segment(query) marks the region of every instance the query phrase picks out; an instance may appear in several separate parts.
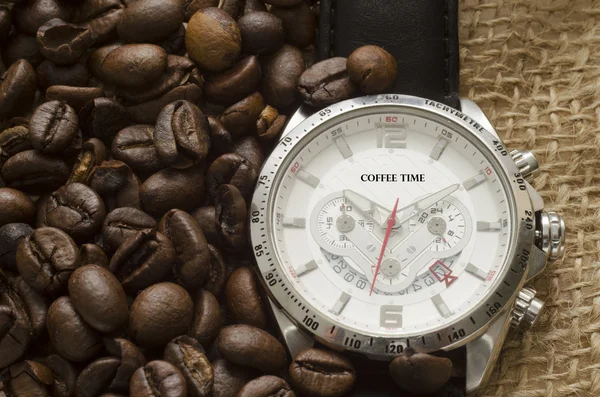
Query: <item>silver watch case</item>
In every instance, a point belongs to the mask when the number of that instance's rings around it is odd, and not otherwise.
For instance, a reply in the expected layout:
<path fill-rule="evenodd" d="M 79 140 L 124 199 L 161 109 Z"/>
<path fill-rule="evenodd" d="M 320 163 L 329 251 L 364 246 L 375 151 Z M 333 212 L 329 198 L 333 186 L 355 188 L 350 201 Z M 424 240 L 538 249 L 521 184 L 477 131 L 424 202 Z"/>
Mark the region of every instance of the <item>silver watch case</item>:
<path fill-rule="evenodd" d="M 338 103 L 315 113 L 293 129 L 279 142 L 263 165 L 253 197 L 250 212 L 250 236 L 253 250 L 264 286 L 274 303 L 299 327 L 330 347 L 364 355 L 372 359 L 386 360 L 402 352 L 408 347 L 420 352 L 430 352 L 455 349 L 468 343 L 486 331 L 492 321 L 512 305 L 526 278 L 528 264 L 534 242 L 534 212 L 526 184 L 508 151 L 499 139 L 470 117 L 453 108 L 438 102 L 411 96 L 390 94 L 356 98 Z M 513 198 L 514 208 L 513 222 L 516 234 L 509 254 L 510 262 L 509 267 L 493 289 L 477 308 L 461 317 L 452 325 L 439 330 L 423 334 L 409 334 L 392 337 L 384 337 L 365 334 L 347 328 L 313 308 L 311 304 L 299 295 L 281 268 L 270 237 L 273 186 L 278 170 L 287 168 L 303 138 L 315 130 L 337 124 L 336 120 L 353 111 L 385 107 L 397 107 L 441 116 L 449 124 L 467 131 L 487 149 L 491 159 L 496 161 L 510 190 L 506 195 Z"/>

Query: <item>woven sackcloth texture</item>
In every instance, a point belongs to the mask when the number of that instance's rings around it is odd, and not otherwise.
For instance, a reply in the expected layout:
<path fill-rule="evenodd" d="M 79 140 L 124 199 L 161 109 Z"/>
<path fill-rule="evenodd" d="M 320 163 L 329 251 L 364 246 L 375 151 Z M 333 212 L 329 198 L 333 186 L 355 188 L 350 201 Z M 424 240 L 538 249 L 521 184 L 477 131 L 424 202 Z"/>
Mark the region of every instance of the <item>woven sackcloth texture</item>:
<path fill-rule="evenodd" d="M 600 0 L 463 0 L 460 6 L 461 94 L 472 99 L 482 107 L 510 149 L 519 148 L 531 150 L 540 162 L 540 172 L 533 184 L 543 197 L 547 208 L 564 214 L 568 230 L 565 259 L 550 264 L 545 274 L 533 283 L 546 304 L 546 309 L 534 328 L 520 337 L 510 334 L 488 385 L 479 395 L 489 397 L 567 397 L 600 397 L 600 85 Z"/>

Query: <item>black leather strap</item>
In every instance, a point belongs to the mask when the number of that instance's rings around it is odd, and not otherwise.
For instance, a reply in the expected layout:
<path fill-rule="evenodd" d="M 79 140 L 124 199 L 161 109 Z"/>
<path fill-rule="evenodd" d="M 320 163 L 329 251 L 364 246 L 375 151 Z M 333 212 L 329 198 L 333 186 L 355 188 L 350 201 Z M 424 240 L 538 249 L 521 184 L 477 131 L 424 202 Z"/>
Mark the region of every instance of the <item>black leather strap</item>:
<path fill-rule="evenodd" d="M 425 97 L 458 108 L 459 69 L 458 16 L 458 0 L 320 0 L 320 23 L 319 54 L 322 59 L 334 56 L 347 56 L 354 50 L 362 45 L 371 44 L 379 45 L 395 56 L 398 62 L 398 76 L 393 92 Z"/>

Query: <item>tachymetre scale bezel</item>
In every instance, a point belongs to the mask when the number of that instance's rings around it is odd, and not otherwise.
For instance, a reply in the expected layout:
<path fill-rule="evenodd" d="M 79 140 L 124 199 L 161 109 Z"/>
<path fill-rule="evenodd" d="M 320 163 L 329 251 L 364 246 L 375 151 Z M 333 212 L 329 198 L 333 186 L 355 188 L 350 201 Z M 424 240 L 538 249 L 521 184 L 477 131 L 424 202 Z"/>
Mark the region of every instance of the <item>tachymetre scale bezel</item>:
<path fill-rule="evenodd" d="M 453 108 L 437 102 L 416 97 L 391 94 L 356 98 L 333 105 L 314 114 L 305 120 L 283 137 L 263 166 L 250 208 L 250 235 L 253 249 L 261 275 L 261 279 L 276 304 L 301 328 L 327 343 L 374 358 L 386 359 L 409 346 L 417 351 L 426 352 L 451 349 L 464 344 L 481 334 L 494 319 L 511 303 L 524 282 L 529 257 L 534 240 L 534 213 L 526 185 L 508 151 L 498 139 L 468 116 Z M 305 140 L 322 133 L 346 119 L 371 114 L 384 112 L 406 112 L 432 118 L 454 130 L 464 130 L 464 136 L 478 146 L 496 166 L 498 176 L 503 179 L 507 194 L 514 210 L 512 222 L 514 231 L 511 237 L 511 248 L 508 254 L 508 268 L 477 307 L 467 312 L 450 326 L 423 334 L 402 334 L 391 336 L 369 335 L 347 327 L 313 307 L 309 301 L 295 291 L 295 287 L 285 274 L 277 254 L 271 231 L 273 196 L 280 177 L 289 166 Z M 344 343 L 348 337 L 362 342 L 351 345 Z"/>

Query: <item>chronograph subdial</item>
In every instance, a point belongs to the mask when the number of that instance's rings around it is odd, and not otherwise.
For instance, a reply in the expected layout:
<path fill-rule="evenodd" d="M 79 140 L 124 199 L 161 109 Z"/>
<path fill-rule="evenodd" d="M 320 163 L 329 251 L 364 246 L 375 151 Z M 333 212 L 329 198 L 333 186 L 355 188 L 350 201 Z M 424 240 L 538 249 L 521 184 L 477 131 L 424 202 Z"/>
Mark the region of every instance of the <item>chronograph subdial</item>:
<path fill-rule="evenodd" d="M 348 240 L 344 232 L 349 229 L 357 226 L 363 228 L 370 233 L 373 231 L 374 225 L 372 221 L 367 219 L 354 209 L 352 204 L 340 194 L 335 194 L 332 196 L 328 196 L 322 206 L 317 207 L 318 211 L 316 217 L 316 233 L 318 233 L 321 239 L 333 248 L 345 250 L 354 248 L 354 244 Z"/>

